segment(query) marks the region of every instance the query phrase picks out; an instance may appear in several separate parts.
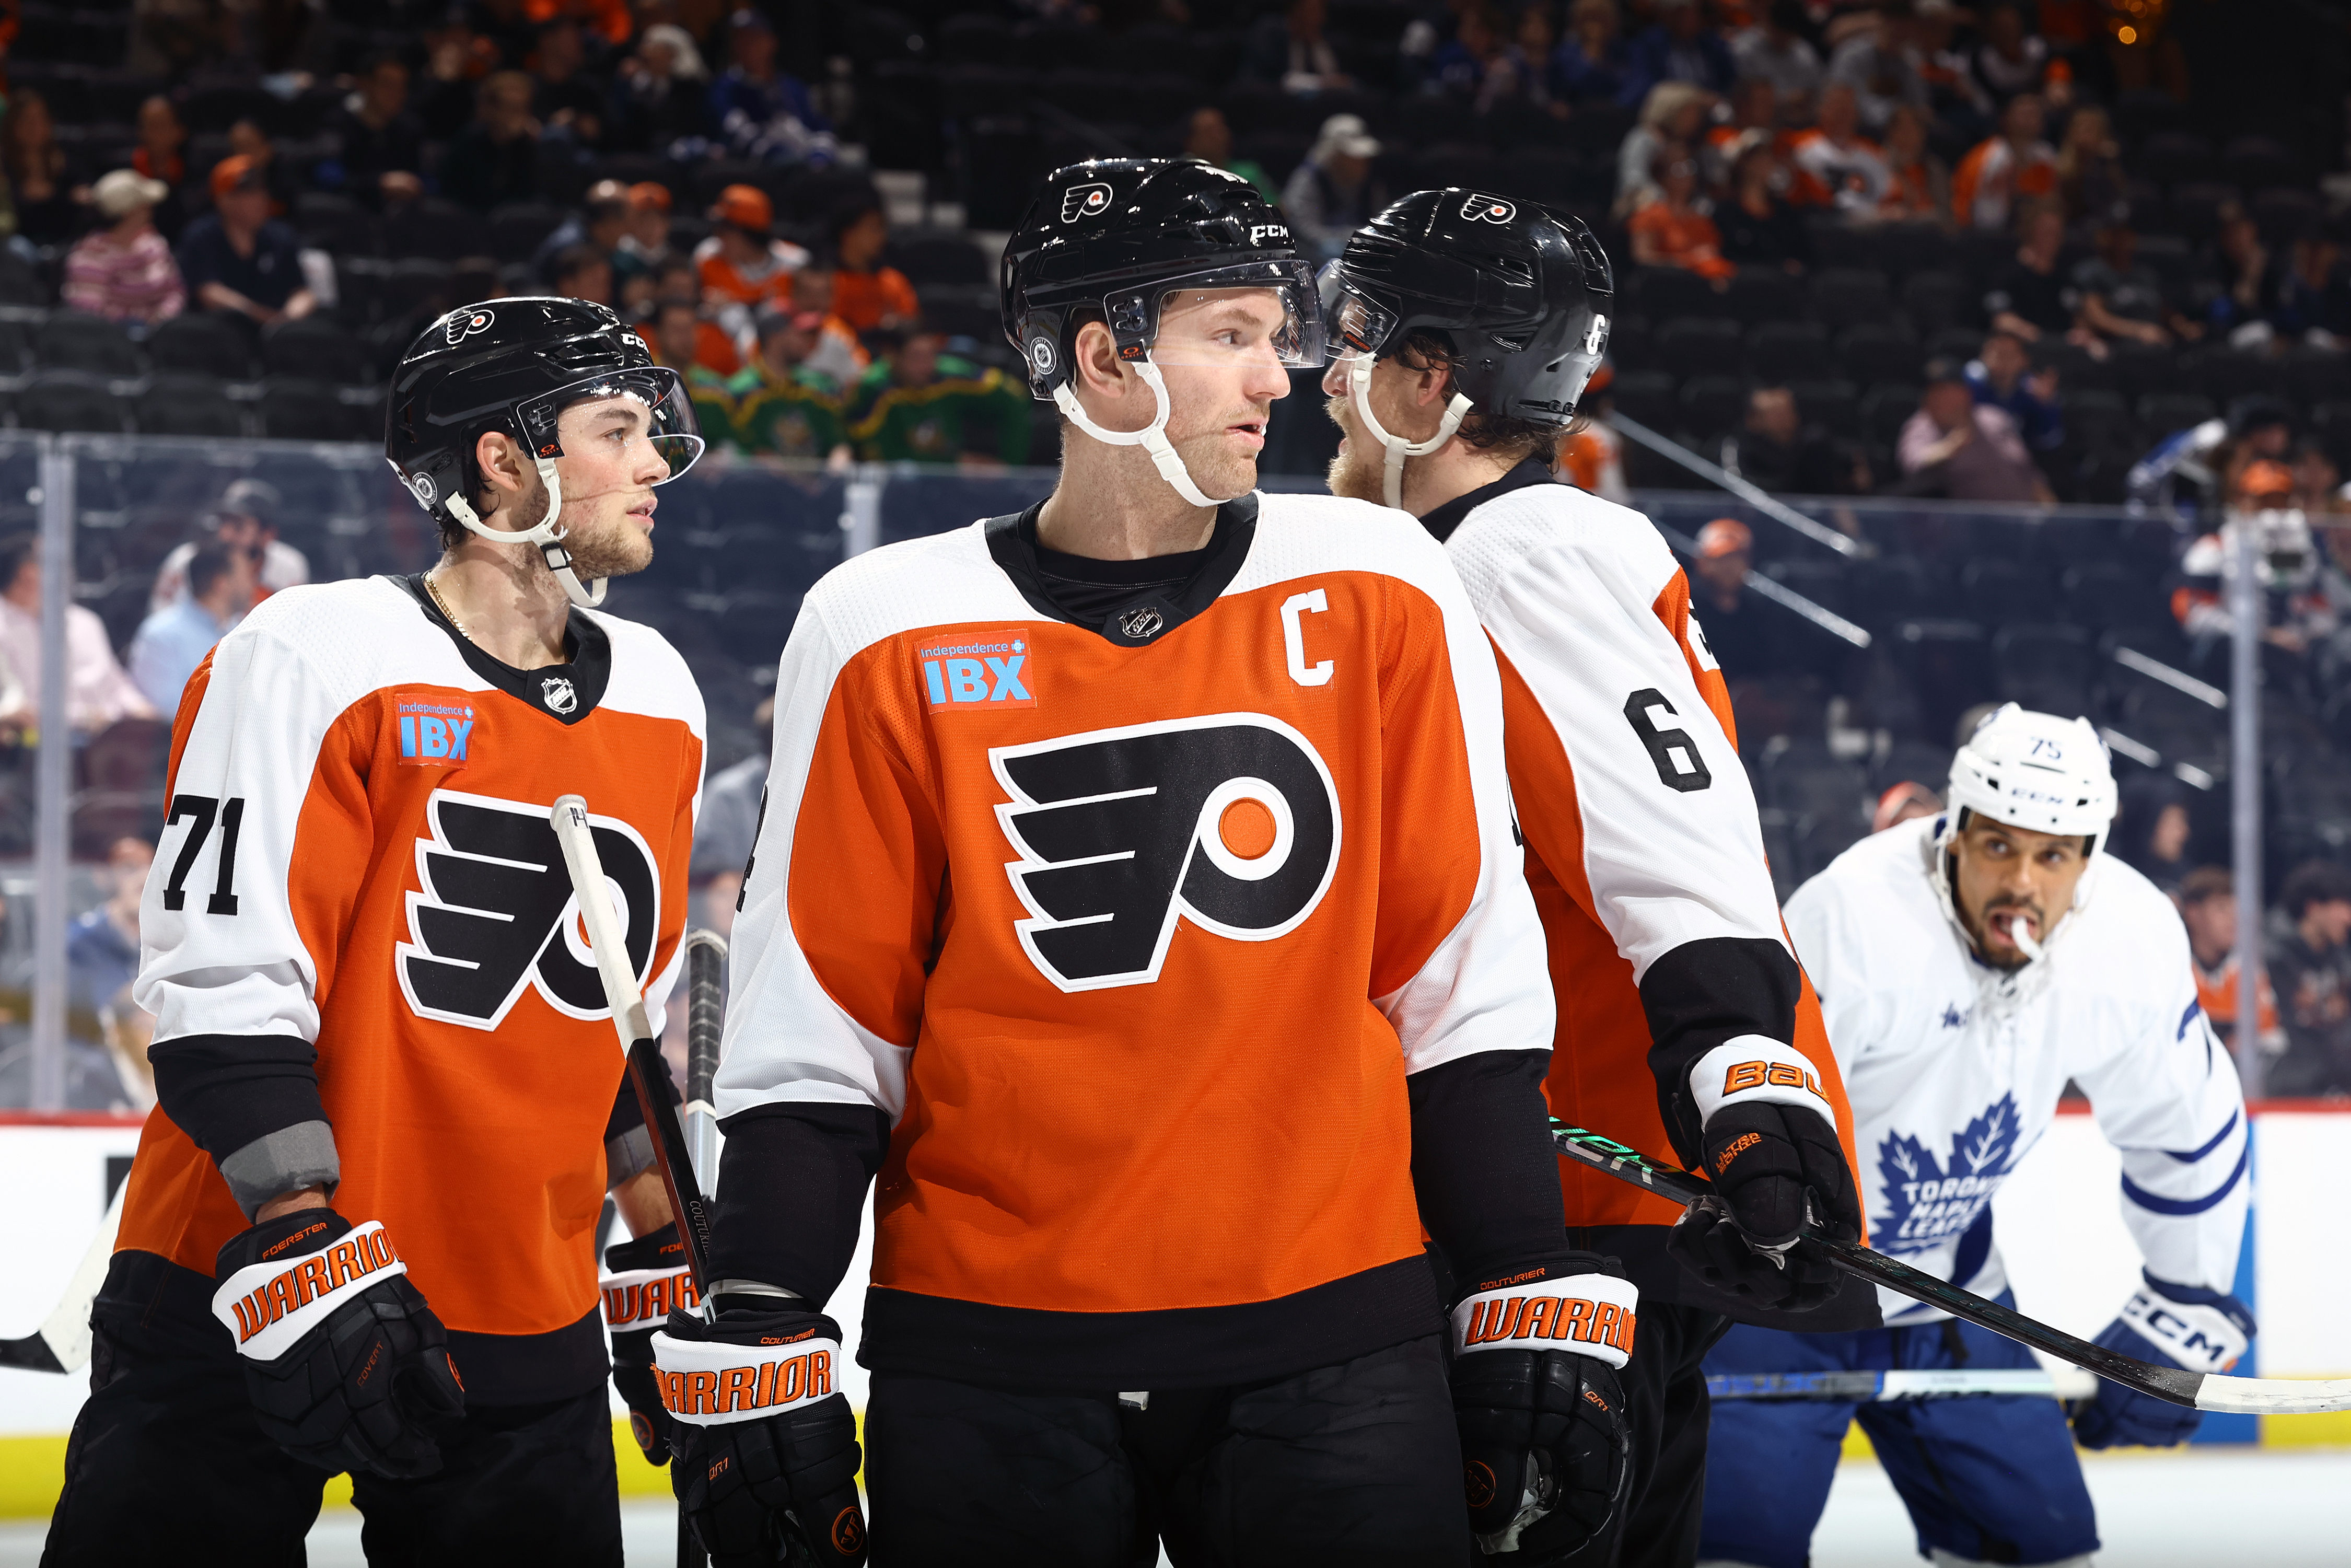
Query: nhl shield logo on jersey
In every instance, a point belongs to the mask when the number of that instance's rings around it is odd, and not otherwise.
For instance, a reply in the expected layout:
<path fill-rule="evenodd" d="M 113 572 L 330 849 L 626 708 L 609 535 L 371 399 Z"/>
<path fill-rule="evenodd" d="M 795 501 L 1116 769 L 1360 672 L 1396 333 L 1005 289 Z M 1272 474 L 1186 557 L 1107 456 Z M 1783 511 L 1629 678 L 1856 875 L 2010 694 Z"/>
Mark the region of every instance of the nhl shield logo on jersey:
<path fill-rule="evenodd" d="M 395 945 L 394 963 L 402 994 L 418 1016 L 480 1030 L 496 1029 L 527 988 L 534 988 L 555 1010 L 580 1020 L 609 1018 L 609 1006 L 576 910 L 571 884 L 547 807 L 438 789 L 426 808 L 430 837 L 419 839 L 416 856 L 422 888 L 406 895 L 409 939 Z M 655 857 L 634 828 L 617 819 L 591 816 L 592 834 L 620 921 L 631 969 L 642 985 L 648 977 L 661 901 Z"/>
<path fill-rule="evenodd" d="M 1515 217 L 1516 204 L 1504 199 L 1481 194 L 1471 195 L 1458 214 L 1466 221 L 1507 225 Z"/>
<path fill-rule="evenodd" d="M 1224 714 L 1087 733 L 990 751 L 991 766 L 1010 800 L 995 809 L 1006 836 L 1022 858 L 1006 870 L 1030 917 L 1015 922 L 1019 941 L 1040 974 L 1066 993 L 1156 981 L 1179 920 L 1223 938 L 1270 941 L 1296 929 L 1319 905 L 1338 868 L 1342 825 L 1337 788 L 1325 763 L 1304 735 L 1278 719 L 1259 714 Z"/>
<path fill-rule="evenodd" d="M 1106 212 L 1113 197 L 1113 188 L 1108 183 L 1091 183 L 1070 187 L 1064 193 L 1061 212 L 1061 222 L 1073 224 L 1082 218 L 1099 215 Z"/>
<path fill-rule="evenodd" d="M 571 681 L 565 677 L 552 676 L 544 679 L 541 684 L 541 694 L 544 704 L 549 711 L 559 716 L 568 716 L 577 709 L 579 703 L 577 692 Z"/>

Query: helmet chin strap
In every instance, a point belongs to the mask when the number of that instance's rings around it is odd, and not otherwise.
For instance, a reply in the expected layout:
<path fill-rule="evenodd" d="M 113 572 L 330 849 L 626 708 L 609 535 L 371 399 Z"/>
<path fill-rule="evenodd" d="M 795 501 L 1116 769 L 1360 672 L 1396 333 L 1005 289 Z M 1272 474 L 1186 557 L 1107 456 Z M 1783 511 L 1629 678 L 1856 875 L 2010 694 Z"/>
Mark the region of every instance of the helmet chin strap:
<path fill-rule="evenodd" d="M 561 542 L 569 532 L 555 527 L 561 509 L 560 485 L 552 458 L 538 457 L 533 460 L 548 493 L 548 507 L 542 521 L 529 529 L 517 531 L 494 528 L 484 523 L 463 497 L 453 493 L 444 499 L 447 509 L 465 528 L 481 538 L 500 544 L 536 544 L 540 548 L 544 560 L 573 604 L 585 608 L 598 608 L 604 600 L 609 580 L 600 579 L 583 584 Z"/>
<path fill-rule="evenodd" d="M 1053 390 L 1053 399 L 1060 411 L 1087 434 L 1109 445 L 1143 445 L 1165 481 L 1190 505 L 1210 508 L 1223 504 L 1206 496 L 1193 481 L 1181 457 L 1163 433 L 1170 413 L 1170 404 L 1160 369 L 1146 359 L 1133 367 L 1140 378 L 1154 391 L 1156 413 L 1150 424 L 1136 432 L 1113 432 L 1098 424 L 1084 411 L 1066 380 Z"/>
<path fill-rule="evenodd" d="M 1434 435 L 1417 444 L 1408 443 L 1387 433 L 1371 410 L 1369 390 L 1374 360 L 1373 355 L 1358 352 L 1349 363 L 1350 395 L 1357 417 L 1368 434 L 1379 441 L 1384 451 L 1383 479 L 1384 504 L 1393 508 L 1402 509 L 1402 473 L 1405 458 L 1436 453 L 1453 436 L 1465 416 L 1474 409 L 1474 402 L 1463 393 L 1454 393 Z"/>

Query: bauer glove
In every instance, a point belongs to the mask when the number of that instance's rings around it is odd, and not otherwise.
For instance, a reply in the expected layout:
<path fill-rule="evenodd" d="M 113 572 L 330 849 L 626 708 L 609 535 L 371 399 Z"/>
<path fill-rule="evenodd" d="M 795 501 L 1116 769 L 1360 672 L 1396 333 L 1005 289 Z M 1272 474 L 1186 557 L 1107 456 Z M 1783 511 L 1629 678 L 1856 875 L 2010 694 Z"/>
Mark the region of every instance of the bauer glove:
<path fill-rule="evenodd" d="M 2143 1270 L 2144 1286 L 2126 1301 L 2118 1317 L 2095 1340 L 2098 1345 L 2134 1358 L 2201 1373 L 2226 1372 L 2249 1348 L 2258 1328 L 2251 1312 L 2233 1295 L 2162 1281 Z M 2083 1447 L 2097 1450 L 2117 1445 L 2171 1446 L 2186 1441 L 2200 1425 L 2202 1411 L 2178 1406 L 2101 1378 L 2095 1396 L 2073 1405 L 2074 1428 Z"/>
<path fill-rule="evenodd" d="M 1668 1251 L 1707 1284 L 1769 1309 L 1804 1312 L 1837 1294 L 1841 1277 L 1824 1260 L 1806 1257 L 1792 1245 L 1807 1221 L 1829 1235 L 1857 1240 L 1861 1226 L 1857 1191 L 1815 1070 L 1801 1051 L 1759 1036 L 1743 1036 L 1708 1052 L 1691 1071 L 1691 1086 L 1702 1123 L 1700 1145 L 1713 1195 L 1690 1206 L 1668 1237 Z"/>
<path fill-rule="evenodd" d="M 662 1404 L 656 1383 L 651 1341 L 673 1308 L 695 1309 L 700 1303 L 674 1221 L 652 1233 L 606 1249 L 606 1270 L 600 1280 L 605 1323 L 611 1333 L 614 1386 L 629 1408 L 631 1431 L 648 1462 L 658 1467 L 670 1461 L 672 1421 Z"/>
<path fill-rule="evenodd" d="M 442 1324 L 413 1285 L 381 1224 L 371 1221 L 357 1227 L 328 1207 L 297 1210 L 256 1225 L 230 1239 L 218 1253 L 214 1312 L 234 1336 L 258 1423 L 265 1434 L 298 1460 L 331 1471 L 364 1470 L 392 1479 L 422 1478 L 442 1469 L 434 1426 L 462 1416 L 465 1397 Z"/>
<path fill-rule="evenodd" d="M 831 1318 L 810 1312 L 728 1310 L 713 1323 L 679 1311 L 651 1338 L 662 1400 L 673 1420 L 673 1488 L 715 1568 L 762 1568 L 780 1562 L 853 1568 L 865 1561 L 866 1530 L 855 1479 L 862 1460 L 853 1418 L 838 1385 L 841 1329 Z"/>
<path fill-rule="evenodd" d="M 1630 1416 L 1616 1375 L 1628 1359 L 1634 1338 L 1637 1289 L 1590 1254 L 1569 1253 L 1482 1281 L 1455 1306 L 1451 1316 L 1452 1389 L 1463 1454 L 1469 1515 L 1482 1553 L 1530 1568 L 1562 1562 L 1608 1530 L 1629 1484 Z"/>

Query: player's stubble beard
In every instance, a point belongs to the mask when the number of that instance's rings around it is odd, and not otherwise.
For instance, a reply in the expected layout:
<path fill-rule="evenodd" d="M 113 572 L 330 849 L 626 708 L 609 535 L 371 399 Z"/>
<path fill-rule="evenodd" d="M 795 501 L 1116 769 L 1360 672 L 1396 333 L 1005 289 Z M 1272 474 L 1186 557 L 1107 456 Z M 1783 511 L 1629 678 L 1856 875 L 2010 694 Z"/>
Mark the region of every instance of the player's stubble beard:
<path fill-rule="evenodd" d="M 569 556 L 574 574 L 584 582 L 633 574 L 646 569 L 653 558 L 652 537 L 624 514 L 605 516 L 600 504 L 606 497 L 593 496 L 581 499 L 566 498 L 561 522 L 566 531 L 561 544 Z M 517 531 L 527 531 L 546 516 L 547 494 L 542 486 L 535 487 Z M 547 572 L 542 552 L 535 547 L 526 551 L 533 576 Z"/>
<path fill-rule="evenodd" d="M 1384 453 L 1367 450 L 1353 423 L 1351 400 L 1343 394 L 1326 400 L 1326 413 L 1346 436 L 1346 446 L 1333 456 L 1325 480 L 1332 495 L 1385 506 L 1384 462 Z"/>

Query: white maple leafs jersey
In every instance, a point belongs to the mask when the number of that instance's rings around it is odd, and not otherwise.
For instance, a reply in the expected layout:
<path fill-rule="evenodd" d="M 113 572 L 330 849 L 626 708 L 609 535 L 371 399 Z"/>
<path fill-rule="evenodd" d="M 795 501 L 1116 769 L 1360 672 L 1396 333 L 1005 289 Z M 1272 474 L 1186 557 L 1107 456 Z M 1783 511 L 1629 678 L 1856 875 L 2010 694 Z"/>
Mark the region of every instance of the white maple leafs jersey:
<path fill-rule="evenodd" d="M 1998 1295 L 2008 1281 L 1992 1232 L 1991 1197 L 2050 1125 L 2068 1079 L 2089 1096 L 2101 1131 L 2122 1152 L 2121 1211 L 2151 1273 L 2161 1280 L 2226 1292 L 2232 1290 L 2250 1196 L 2246 1115 L 2234 1066 L 2200 1010 L 2185 930 L 2170 902 L 2136 870 L 2104 854 L 2091 867 L 2089 894 L 2057 925 L 2043 959 L 2011 976 L 1981 965 L 1941 907 L 1928 873 L 1937 819 L 1917 819 L 1861 841 L 1794 894 L 1784 913 L 1799 955 L 1817 987 L 1858 1128 L 1862 1179 L 1872 1246 L 1983 1296 Z M 1932 1322 L 1947 1314 L 1883 1291 L 1880 1301 L 1888 1324 Z"/>

